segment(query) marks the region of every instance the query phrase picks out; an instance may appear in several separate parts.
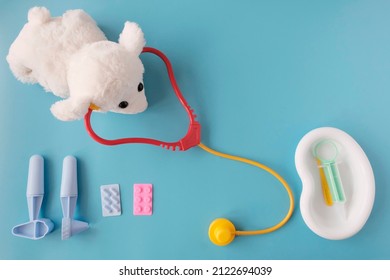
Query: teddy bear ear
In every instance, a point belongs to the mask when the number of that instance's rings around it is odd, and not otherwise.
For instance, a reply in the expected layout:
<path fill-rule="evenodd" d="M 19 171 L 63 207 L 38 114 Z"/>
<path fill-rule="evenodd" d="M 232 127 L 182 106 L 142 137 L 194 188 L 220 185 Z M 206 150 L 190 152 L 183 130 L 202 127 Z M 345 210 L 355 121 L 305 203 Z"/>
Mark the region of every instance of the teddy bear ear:
<path fill-rule="evenodd" d="M 124 26 L 124 28 L 119 38 L 119 44 L 124 46 L 127 50 L 136 55 L 140 55 L 145 45 L 145 42 L 144 35 L 140 27 L 136 23 L 127 21 Z"/>

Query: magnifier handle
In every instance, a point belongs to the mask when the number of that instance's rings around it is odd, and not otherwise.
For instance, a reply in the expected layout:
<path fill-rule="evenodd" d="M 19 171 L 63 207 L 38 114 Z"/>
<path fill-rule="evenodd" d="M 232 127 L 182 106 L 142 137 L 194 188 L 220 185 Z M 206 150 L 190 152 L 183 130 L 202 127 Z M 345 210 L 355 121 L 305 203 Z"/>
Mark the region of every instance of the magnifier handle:
<path fill-rule="evenodd" d="M 324 171 L 328 184 L 330 188 L 333 200 L 333 201 L 338 202 L 345 202 L 345 196 L 343 186 L 341 181 L 340 176 L 339 170 L 336 163 L 334 162 L 329 162 L 331 163 L 327 163 L 323 164 Z"/>

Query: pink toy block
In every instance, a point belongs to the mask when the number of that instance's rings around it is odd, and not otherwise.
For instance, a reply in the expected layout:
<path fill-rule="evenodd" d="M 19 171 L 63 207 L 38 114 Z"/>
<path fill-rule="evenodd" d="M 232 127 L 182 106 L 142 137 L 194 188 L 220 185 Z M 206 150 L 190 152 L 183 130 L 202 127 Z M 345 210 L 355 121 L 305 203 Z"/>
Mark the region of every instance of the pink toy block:
<path fill-rule="evenodd" d="M 133 214 L 136 215 L 152 215 L 153 197 L 153 189 L 152 184 L 134 184 L 133 189 L 133 208 Z"/>

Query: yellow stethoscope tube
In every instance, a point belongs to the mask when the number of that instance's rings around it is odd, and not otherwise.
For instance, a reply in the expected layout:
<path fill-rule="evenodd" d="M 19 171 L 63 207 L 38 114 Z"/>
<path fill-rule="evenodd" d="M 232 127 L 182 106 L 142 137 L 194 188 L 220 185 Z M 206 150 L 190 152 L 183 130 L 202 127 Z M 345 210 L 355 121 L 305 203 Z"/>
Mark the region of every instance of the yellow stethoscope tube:
<path fill-rule="evenodd" d="M 216 151 L 208 147 L 201 142 L 198 146 L 208 153 L 224 158 L 245 163 L 251 165 L 252 165 L 264 170 L 272 175 L 283 185 L 287 192 L 290 201 L 290 205 L 287 213 L 283 219 L 280 222 L 273 226 L 268 228 L 257 230 L 250 230 L 240 231 L 236 230 L 232 222 L 224 218 L 218 218 L 212 222 L 209 228 L 209 237 L 212 242 L 217 245 L 223 246 L 228 244 L 234 240 L 235 236 L 246 235 L 255 235 L 266 234 L 275 231 L 285 225 L 290 218 L 293 212 L 294 208 L 294 198 L 291 189 L 288 184 L 281 175 L 280 175 L 275 171 L 267 166 L 258 162 L 241 157 L 231 155 Z"/>

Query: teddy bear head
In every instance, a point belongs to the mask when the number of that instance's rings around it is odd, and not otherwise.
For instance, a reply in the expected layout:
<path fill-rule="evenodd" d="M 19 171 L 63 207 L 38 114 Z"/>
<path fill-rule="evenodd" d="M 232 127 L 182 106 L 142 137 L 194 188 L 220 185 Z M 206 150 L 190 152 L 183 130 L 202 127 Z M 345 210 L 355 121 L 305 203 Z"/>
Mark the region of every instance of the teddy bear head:
<path fill-rule="evenodd" d="M 52 106 L 51 111 L 58 119 L 66 121 L 79 119 L 83 117 L 90 107 L 102 112 L 112 111 L 113 112 L 127 114 L 135 114 L 144 111 L 148 105 L 145 95 L 143 80 L 144 67 L 139 57 L 145 44 L 144 36 L 138 25 L 134 23 L 126 22 L 123 30 L 119 38 L 119 43 L 104 40 L 85 45 L 82 49 L 72 56 L 67 73 L 67 77 L 70 97 L 66 100 L 60 101 Z"/>

